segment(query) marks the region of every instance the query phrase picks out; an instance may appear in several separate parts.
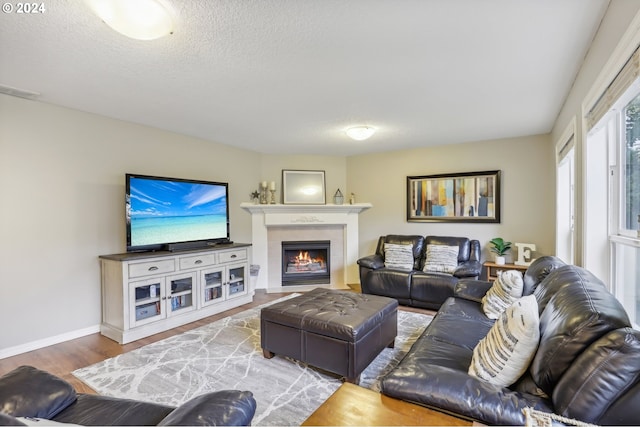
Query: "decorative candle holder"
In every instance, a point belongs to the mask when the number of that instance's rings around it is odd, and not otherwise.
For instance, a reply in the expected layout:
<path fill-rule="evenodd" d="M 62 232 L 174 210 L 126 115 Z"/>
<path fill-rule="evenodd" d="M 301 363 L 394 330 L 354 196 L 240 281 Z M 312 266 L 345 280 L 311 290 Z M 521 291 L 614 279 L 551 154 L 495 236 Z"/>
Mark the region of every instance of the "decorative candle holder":
<path fill-rule="evenodd" d="M 259 201 L 260 199 L 260 204 L 267 204 L 267 186 L 266 182 L 262 182 L 260 188 L 260 196 Z"/>
<path fill-rule="evenodd" d="M 276 190 L 274 189 L 270 189 L 272 190 L 269 190 L 271 194 L 270 200 L 270 204 L 276 204 L 275 196 Z"/>

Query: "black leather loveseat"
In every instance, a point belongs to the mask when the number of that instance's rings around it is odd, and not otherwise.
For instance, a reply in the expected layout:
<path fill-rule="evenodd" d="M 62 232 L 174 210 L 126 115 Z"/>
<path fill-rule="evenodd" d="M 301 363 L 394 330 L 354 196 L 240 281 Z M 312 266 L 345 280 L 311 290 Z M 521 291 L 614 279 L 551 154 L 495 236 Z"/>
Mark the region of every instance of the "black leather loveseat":
<path fill-rule="evenodd" d="M 481 272 L 482 266 L 480 259 L 480 241 L 461 237 L 405 235 L 386 235 L 379 238 L 375 253 L 358 260 L 361 288 L 363 293 L 389 297 L 397 299 L 399 304 L 437 310 L 447 298 L 453 296 L 455 287 L 460 279 L 467 278 L 477 279 Z M 458 247 L 455 269 L 449 273 L 433 271 L 424 271 L 427 260 L 427 250 L 430 245 L 441 246 Z M 412 262 L 410 268 L 400 268 L 388 265 L 388 258 L 385 253 L 385 248 L 387 244 L 403 246 L 410 246 L 412 254 Z"/>
<path fill-rule="evenodd" d="M 36 422 L 47 426 L 51 422 L 84 425 L 181 425 L 185 426 L 200 425 L 218 425 L 247 426 L 251 424 L 256 408 L 256 402 L 250 392 L 229 390 L 207 393 L 194 398 L 177 408 L 157 404 L 90 394 L 77 394 L 71 384 L 56 376 L 30 366 L 22 366 L 0 377 L 0 425 L 32 425 Z"/>
<path fill-rule="evenodd" d="M 527 407 L 594 424 L 609 425 L 640 425 L 640 331 L 631 328 L 628 317 L 622 306 L 595 276 L 583 268 L 567 265 L 555 257 L 542 257 L 534 262 L 525 273 L 523 295 L 533 294 L 538 305 L 540 337 L 538 347 L 524 375 L 513 385 L 502 387 L 468 374 L 474 347 L 486 335 L 494 322 L 485 316 L 481 307 L 481 298 L 492 284 L 480 281 L 460 281 L 455 295 L 444 303 L 433 320 L 396 368 L 383 378 L 381 386 L 383 394 L 457 414 L 490 425 L 525 425 L 526 418 L 522 411 Z"/>

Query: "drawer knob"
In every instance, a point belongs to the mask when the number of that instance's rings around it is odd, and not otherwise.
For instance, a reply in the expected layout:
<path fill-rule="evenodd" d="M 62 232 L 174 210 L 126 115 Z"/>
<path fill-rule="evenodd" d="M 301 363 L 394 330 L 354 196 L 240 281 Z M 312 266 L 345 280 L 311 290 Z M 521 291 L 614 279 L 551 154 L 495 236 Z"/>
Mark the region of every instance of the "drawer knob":
<path fill-rule="evenodd" d="M 231 258 L 235 258 L 238 256 L 236 254 L 232 254 L 231 257 Z"/>
<path fill-rule="evenodd" d="M 194 262 L 196 264 L 201 264 L 203 261 L 199 259 Z"/>
<path fill-rule="evenodd" d="M 152 266 L 148 268 L 148 271 L 153 271 L 158 270 L 158 267 L 156 266 Z"/>

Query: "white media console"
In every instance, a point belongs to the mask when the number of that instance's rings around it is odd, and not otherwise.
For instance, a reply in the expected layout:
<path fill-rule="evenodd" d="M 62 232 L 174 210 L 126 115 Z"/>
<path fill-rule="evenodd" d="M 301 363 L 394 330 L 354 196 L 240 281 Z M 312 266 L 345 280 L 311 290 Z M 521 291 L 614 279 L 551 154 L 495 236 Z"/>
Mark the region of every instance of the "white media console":
<path fill-rule="evenodd" d="M 102 279 L 102 315 L 101 334 L 123 344 L 161 332 L 253 301 L 255 290 L 251 288 L 249 277 L 249 256 L 250 244 L 236 243 L 220 245 L 212 248 L 175 252 L 162 251 L 156 252 L 100 255 Z"/>

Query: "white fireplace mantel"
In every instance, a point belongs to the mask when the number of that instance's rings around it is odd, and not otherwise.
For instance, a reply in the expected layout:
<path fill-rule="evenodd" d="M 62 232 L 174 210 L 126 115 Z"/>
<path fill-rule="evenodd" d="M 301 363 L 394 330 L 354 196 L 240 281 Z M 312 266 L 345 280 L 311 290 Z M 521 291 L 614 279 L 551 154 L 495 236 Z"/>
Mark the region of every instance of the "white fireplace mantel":
<path fill-rule="evenodd" d="M 280 256 L 276 254 L 269 254 L 269 244 L 268 231 L 269 227 L 342 226 L 344 230 L 344 277 L 339 281 L 343 284 L 358 282 L 358 273 L 357 266 L 359 233 L 358 226 L 358 218 L 360 213 L 373 206 L 369 203 L 365 203 L 338 205 L 333 204 L 319 205 L 298 205 L 241 203 L 241 207 L 250 213 L 252 217 L 252 241 L 253 251 L 252 263 L 260 265 L 260 272 L 257 278 L 256 287 L 265 289 L 269 292 L 283 292 L 282 284 L 269 279 L 269 264 L 278 264 L 269 262 L 269 256 Z"/>

